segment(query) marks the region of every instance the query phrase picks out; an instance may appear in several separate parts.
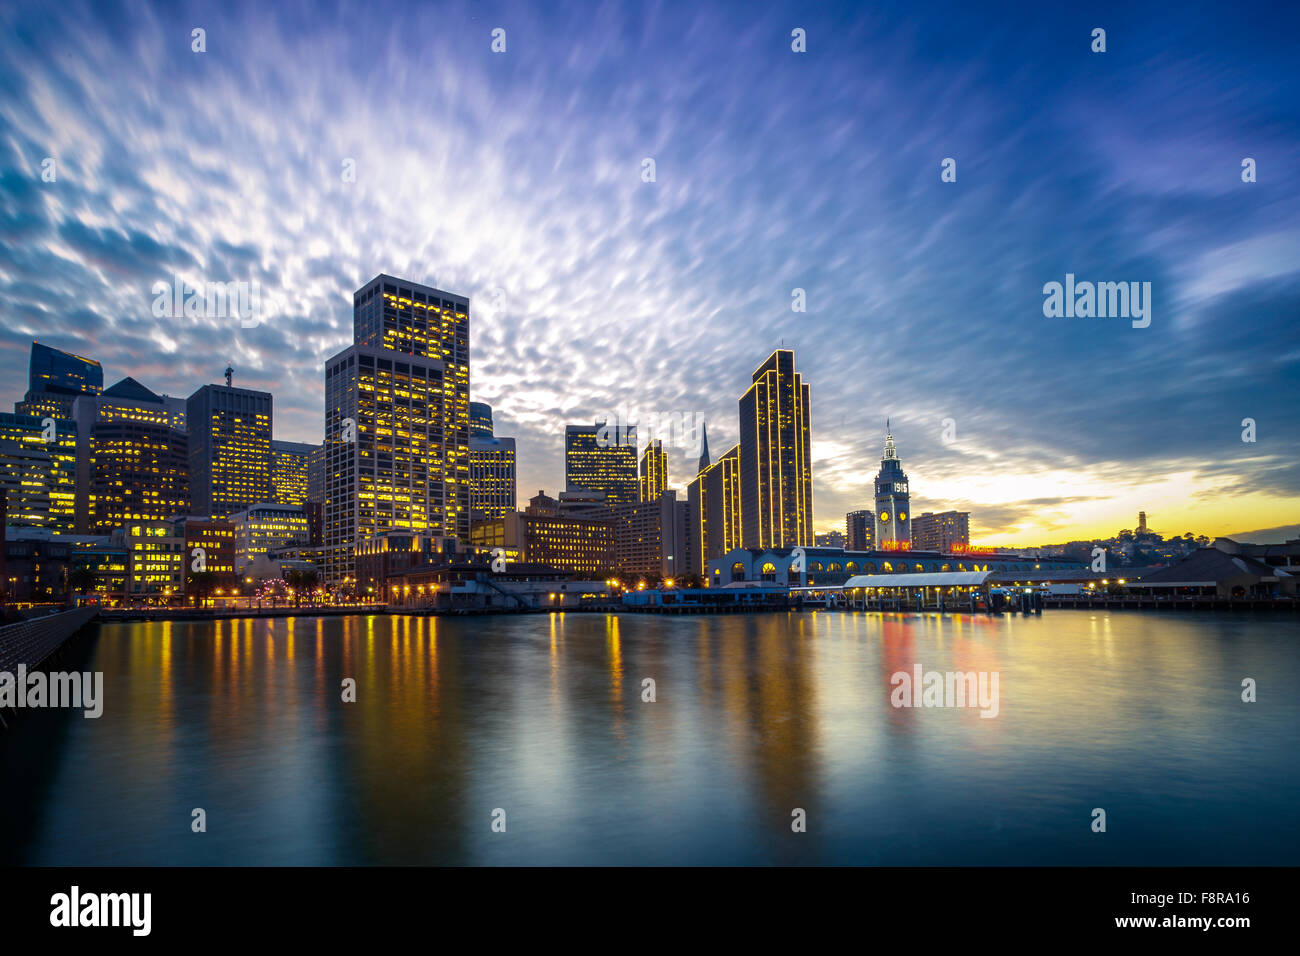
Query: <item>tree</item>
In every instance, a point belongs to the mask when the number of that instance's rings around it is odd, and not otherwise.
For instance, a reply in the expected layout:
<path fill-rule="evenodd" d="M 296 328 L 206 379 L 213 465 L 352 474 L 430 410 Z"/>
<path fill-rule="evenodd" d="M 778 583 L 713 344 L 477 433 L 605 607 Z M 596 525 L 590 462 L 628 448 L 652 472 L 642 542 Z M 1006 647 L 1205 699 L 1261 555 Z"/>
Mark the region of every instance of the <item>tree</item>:
<path fill-rule="evenodd" d="M 285 573 L 285 581 L 294 590 L 294 606 L 299 608 L 302 590 L 312 591 L 317 581 L 317 573 L 313 570 L 302 570 L 294 569 Z"/>
<path fill-rule="evenodd" d="M 202 607 L 205 599 L 214 590 L 217 579 L 216 573 L 209 571 L 191 572 L 186 574 L 186 593 L 194 595 L 194 603 L 196 607 Z"/>
<path fill-rule="evenodd" d="M 68 579 L 69 590 L 72 594 L 81 593 L 88 593 L 94 591 L 98 584 L 98 577 L 93 568 L 84 563 L 73 568 Z"/>

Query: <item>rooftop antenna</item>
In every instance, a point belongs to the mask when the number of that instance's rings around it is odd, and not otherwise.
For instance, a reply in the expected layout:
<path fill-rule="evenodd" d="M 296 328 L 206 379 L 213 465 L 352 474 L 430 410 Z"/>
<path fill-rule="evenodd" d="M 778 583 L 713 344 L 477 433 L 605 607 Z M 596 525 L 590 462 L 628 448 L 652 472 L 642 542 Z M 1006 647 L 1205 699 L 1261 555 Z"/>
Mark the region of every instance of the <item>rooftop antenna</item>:
<path fill-rule="evenodd" d="M 232 387 L 233 367 L 228 363 L 224 373 L 227 387 Z"/>

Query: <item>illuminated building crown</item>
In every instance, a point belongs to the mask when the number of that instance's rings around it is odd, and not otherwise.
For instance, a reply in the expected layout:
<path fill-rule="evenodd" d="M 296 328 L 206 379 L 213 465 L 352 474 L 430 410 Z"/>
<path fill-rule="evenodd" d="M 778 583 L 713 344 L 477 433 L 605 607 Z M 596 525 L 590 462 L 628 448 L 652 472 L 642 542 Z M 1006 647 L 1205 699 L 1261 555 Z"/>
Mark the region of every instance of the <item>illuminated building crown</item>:
<path fill-rule="evenodd" d="M 889 428 L 889 423 L 887 419 L 887 431 L 882 462 L 888 460 L 896 460 L 897 456 L 893 438 Z"/>

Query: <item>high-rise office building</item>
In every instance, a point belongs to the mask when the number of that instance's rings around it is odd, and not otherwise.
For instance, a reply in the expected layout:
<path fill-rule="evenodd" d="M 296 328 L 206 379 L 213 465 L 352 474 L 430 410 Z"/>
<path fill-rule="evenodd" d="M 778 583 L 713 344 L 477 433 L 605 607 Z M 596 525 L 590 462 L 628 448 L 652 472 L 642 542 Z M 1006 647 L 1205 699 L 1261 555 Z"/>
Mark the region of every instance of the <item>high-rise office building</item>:
<path fill-rule="evenodd" d="M 7 499 L 6 525 L 49 529 L 58 534 L 71 534 L 76 528 L 77 432 L 73 423 L 63 418 L 46 418 L 0 412 L 0 491 Z"/>
<path fill-rule="evenodd" d="M 911 547 L 910 493 L 907 476 L 897 455 L 893 438 L 887 422 L 887 432 L 881 466 L 875 480 L 875 500 L 876 510 L 875 533 L 877 547 Z"/>
<path fill-rule="evenodd" d="M 687 489 L 687 524 L 686 537 L 689 545 L 688 560 L 684 570 L 707 577 L 709 561 L 720 558 L 731 550 L 742 546 L 741 486 L 740 481 L 740 446 L 736 445 L 725 453 L 715 462 L 705 467 Z"/>
<path fill-rule="evenodd" d="M 308 501 L 322 505 L 325 500 L 326 490 L 325 470 L 326 448 L 323 443 L 319 445 L 313 445 L 308 462 Z"/>
<path fill-rule="evenodd" d="M 811 418 L 809 388 L 794 368 L 794 352 L 779 348 L 753 373 L 751 385 L 739 402 L 740 426 L 740 466 L 742 537 L 744 547 L 783 548 L 814 545 L 810 432 Z"/>
<path fill-rule="evenodd" d="M 470 437 L 491 438 L 494 434 L 493 414 L 491 406 L 485 403 L 477 402 L 469 402 L 470 426 Z"/>
<path fill-rule="evenodd" d="M 640 500 L 647 502 L 656 502 L 668 487 L 668 458 L 663 449 L 663 442 L 659 438 L 648 442 L 641 458 L 639 468 Z"/>
<path fill-rule="evenodd" d="M 189 447 L 180 400 L 156 394 L 128 376 L 99 394 L 79 396 L 72 405 L 78 443 L 76 504 L 77 532 L 105 535 L 137 522 L 160 522 L 191 512 Z"/>
<path fill-rule="evenodd" d="M 926 513 L 912 518 L 911 527 L 911 535 L 912 547 L 917 550 L 946 552 L 967 547 L 970 543 L 969 522 L 970 513 L 966 512 L 949 511 L 941 513 Z"/>
<path fill-rule="evenodd" d="M 224 518 L 250 505 L 271 500 L 271 469 L 272 397 L 270 393 L 224 385 L 201 386 L 186 401 L 188 427 L 192 510 L 195 515 Z"/>
<path fill-rule="evenodd" d="M 516 444 L 514 438 L 494 436 L 491 406 L 471 402 L 471 433 L 469 449 L 470 471 L 470 496 L 471 526 L 478 522 L 498 519 L 517 509 L 516 472 Z"/>
<path fill-rule="evenodd" d="M 309 499 L 309 471 L 311 456 L 321 447 L 313 444 L 273 440 L 270 444 L 271 452 L 271 501 L 282 505 L 303 506 Z"/>
<path fill-rule="evenodd" d="M 103 372 L 99 362 L 33 342 L 30 355 L 28 390 L 23 401 L 15 404 L 15 414 L 68 419 L 72 418 L 72 402 L 77 396 L 100 394 L 103 386 Z"/>
<path fill-rule="evenodd" d="M 325 472 L 325 580 L 337 584 L 356 578 L 355 549 L 358 543 L 392 527 L 468 541 L 470 528 L 469 395 L 469 302 L 465 297 L 381 273 L 354 294 L 354 344 L 326 361 Z"/>
<path fill-rule="evenodd" d="M 873 512 L 867 508 L 846 513 L 846 546 L 848 550 L 865 551 L 874 548 L 875 517 Z"/>
<path fill-rule="evenodd" d="M 572 492 L 583 490 L 603 494 L 610 505 L 639 501 L 640 496 L 637 457 L 636 426 L 614 425 L 598 422 L 592 426 L 568 425 L 565 431 L 566 490 Z"/>

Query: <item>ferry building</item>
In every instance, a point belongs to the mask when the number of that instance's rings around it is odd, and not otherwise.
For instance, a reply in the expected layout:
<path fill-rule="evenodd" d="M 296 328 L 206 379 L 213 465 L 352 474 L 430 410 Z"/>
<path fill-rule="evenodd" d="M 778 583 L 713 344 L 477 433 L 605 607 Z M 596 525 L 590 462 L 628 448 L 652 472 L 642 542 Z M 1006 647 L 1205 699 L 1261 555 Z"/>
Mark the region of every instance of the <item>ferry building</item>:
<path fill-rule="evenodd" d="M 907 547 L 911 542 L 911 515 L 908 479 L 896 452 L 893 438 L 887 422 L 887 432 L 881 466 L 875 480 L 875 541 L 878 548 Z"/>

